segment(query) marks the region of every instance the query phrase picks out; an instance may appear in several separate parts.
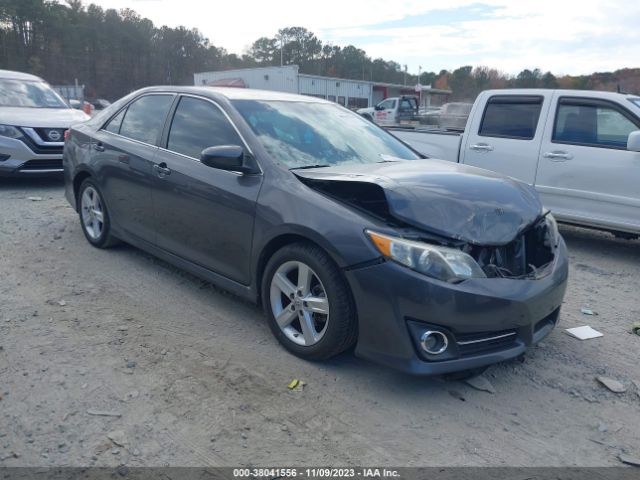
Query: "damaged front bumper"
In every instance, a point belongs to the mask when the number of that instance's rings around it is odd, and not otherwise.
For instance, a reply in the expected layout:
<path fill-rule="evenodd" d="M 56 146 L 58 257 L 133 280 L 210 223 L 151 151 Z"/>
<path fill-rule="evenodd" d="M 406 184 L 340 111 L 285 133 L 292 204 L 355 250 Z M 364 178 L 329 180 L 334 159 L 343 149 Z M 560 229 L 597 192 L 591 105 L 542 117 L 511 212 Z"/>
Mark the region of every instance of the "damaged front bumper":
<path fill-rule="evenodd" d="M 564 241 L 560 240 L 549 274 L 537 279 L 479 278 L 453 284 L 433 279 L 390 261 L 345 271 L 354 296 L 359 318 L 359 335 L 355 353 L 359 356 L 411 374 L 426 375 L 440 374 L 482 367 L 519 356 L 530 346 L 540 341 L 555 327 L 566 288 L 568 275 L 567 251 Z M 448 345 L 443 354 L 430 355 L 421 346 L 421 336 L 427 331 L 440 331 L 446 336 Z"/>

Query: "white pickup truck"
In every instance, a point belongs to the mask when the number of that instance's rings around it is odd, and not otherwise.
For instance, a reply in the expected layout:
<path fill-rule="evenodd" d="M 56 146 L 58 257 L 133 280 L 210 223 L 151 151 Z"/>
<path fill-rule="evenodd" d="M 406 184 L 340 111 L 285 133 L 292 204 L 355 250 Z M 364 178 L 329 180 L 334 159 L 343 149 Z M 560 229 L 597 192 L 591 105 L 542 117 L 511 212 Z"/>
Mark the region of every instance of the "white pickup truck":
<path fill-rule="evenodd" d="M 426 156 L 471 165 L 501 173 L 534 185 L 546 207 L 552 210 L 558 221 L 607 230 L 624 238 L 636 238 L 640 233 L 640 96 L 608 92 L 567 90 L 516 89 L 512 90 L 493 90 L 482 92 L 475 101 L 463 133 L 423 129 L 389 128 L 390 132 Z"/>
<path fill-rule="evenodd" d="M 395 125 L 407 120 L 413 120 L 418 113 L 418 97 L 409 95 L 405 95 L 398 97 L 389 97 L 379 103 L 373 107 L 359 109 L 355 112 L 379 125 Z"/>

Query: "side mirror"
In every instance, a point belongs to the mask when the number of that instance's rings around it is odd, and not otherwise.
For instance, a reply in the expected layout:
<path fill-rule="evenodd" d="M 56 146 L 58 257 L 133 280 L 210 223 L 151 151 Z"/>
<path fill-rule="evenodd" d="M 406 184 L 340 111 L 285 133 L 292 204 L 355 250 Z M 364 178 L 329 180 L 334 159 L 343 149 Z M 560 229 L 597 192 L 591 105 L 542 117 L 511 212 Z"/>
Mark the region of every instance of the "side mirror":
<path fill-rule="evenodd" d="M 374 110 L 379 111 L 380 111 L 384 109 L 380 104 L 379 104 L 375 106 L 374 109 Z"/>
<path fill-rule="evenodd" d="M 627 146 L 627 150 L 629 151 L 640 152 L 640 130 L 638 130 L 630 133 L 628 137 Z"/>
<path fill-rule="evenodd" d="M 202 151 L 200 159 L 203 164 L 213 168 L 230 171 L 234 171 L 244 173 L 252 173 L 253 169 L 244 164 L 244 150 L 241 146 L 235 145 L 210 146 Z"/>

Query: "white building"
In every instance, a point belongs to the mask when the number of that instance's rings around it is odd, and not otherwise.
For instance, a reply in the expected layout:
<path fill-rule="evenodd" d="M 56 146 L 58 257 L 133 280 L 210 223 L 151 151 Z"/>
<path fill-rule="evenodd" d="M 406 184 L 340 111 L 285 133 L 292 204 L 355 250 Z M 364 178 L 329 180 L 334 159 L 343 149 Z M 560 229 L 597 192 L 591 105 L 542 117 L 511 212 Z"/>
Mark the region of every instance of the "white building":
<path fill-rule="evenodd" d="M 301 74 L 297 65 L 278 66 L 194 73 L 194 85 L 225 86 L 279 91 L 313 96 L 333 101 L 350 108 L 361 108 L 375 105 L 385 98 L 403 95 L 416 95 L 416 88 L 412 86 L 327 77 L 316 75 Z M 423 106 L 440 105 L 447 102 L 451 91 L 421 86 L 421 96 Z"/>

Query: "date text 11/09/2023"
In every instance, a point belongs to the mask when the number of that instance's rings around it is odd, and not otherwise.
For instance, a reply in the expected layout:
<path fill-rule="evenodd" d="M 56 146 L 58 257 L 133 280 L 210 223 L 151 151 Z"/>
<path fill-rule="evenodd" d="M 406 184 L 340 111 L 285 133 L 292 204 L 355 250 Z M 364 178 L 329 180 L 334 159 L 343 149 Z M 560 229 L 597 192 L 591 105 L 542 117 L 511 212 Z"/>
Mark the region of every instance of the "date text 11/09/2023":
<path fill-rule="evenodd" d="M 379 468 L 321 468 L 242 468 L 233 470 L 233 476 L 236 478 L 267 478 L 290 477 L 329 478 L 390 478 L 399 477 L 398 471 L 393 469 Z"/>

